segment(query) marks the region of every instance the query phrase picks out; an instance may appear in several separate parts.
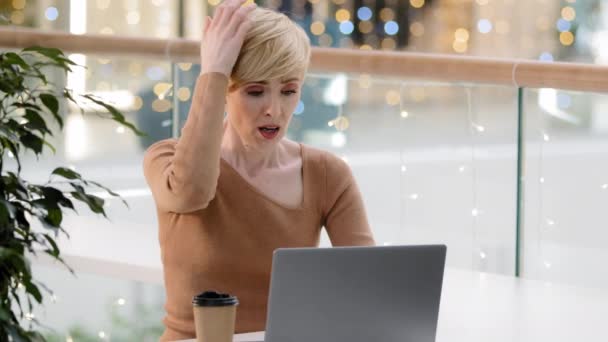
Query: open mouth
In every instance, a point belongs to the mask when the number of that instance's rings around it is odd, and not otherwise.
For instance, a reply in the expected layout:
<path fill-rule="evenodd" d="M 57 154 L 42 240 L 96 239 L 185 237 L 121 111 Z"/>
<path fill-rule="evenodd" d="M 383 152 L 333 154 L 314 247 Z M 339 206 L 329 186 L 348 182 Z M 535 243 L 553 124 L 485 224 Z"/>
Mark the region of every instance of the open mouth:
<path fill-rule="evenodd" d="M 259 131 L 264 138 L 269 139 L 273 139 L 277 136 L 280 129 L 280 127 L 278 126 L 266 125 L 268 126 L 263 126 L 258 128 Z"/>

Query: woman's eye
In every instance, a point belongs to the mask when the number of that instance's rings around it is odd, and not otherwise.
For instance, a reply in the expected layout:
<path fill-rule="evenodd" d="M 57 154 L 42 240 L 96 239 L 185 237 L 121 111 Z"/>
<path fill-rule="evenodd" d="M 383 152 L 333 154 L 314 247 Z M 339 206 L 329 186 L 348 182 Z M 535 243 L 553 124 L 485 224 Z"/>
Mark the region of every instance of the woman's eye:
<path fill-rule="evenodd" d="M 247 94 L 251 96 L 258 97 L 262 96 L 264 93 L 264 91 L 260 90 L 250 90 L 252 91 L 247 91 Z M 287 96 L 294 94 L 298 93 L 297 92 L 296 90 L 288 90 L 280 92 L 284 95 L 288 95 Z"/>

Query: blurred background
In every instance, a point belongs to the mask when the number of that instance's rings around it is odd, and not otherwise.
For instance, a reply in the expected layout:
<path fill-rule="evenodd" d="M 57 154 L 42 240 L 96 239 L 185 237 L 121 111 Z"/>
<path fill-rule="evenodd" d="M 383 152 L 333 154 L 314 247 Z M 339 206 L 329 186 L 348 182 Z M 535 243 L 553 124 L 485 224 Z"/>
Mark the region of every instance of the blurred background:
<path fill-rule="evenodd" d="M 445 83 L 408 79 L 387 79 L 371 74 L 309 74 L 288 137 L 336 153 L 350 164 L 362 191 L 372 227 L 379 244 L 447 243 L 449 267 L 508 275 L 608 290 L 608 230 L 608 112 L 608 96 L 596 93 L 459 83 Z M 57 154 L 39 160 L 30 157 L 23 176 L 32 181 L 45 181 L 51 168 L 64 164 L 120 193 L 129 203 L 130 209 L 110 198 L 107 202 L 109 221 L 86 215 L 67 217 L 66 225 L 72 239 L 61 241 L 65 255 L 92 260 L 90 272 L 78 272 L 76 277 L 59 267 L 42 263 L 34 265 L 34 273 L 56 292 L 51 301 L 32 315 L 51 327 L 49 337 L 54 341 L 153 341 L 160 335 L 164 301 L 154 204 L 144 179 L 141 166 L 145 149 L 155 141 L 177 136 L 187 116 L 191 94 L 200 65 L 121 57 L 73 54 L 69 57 L 84 66 L 64 77 L 58 73 L 54 78 L 78 92 L 95 94 L 113 103 L 148 136 L 142 139 L 114 123 L 67 108 L 66 126 L 62 135 L 54 138 Z M 315 46 L 370 50 L 416 52 L 598 64 L 608 64 L 608 2 L 596 0 L 365 0 L 259 0 L 258 5 L 280 10 L 302 26 Z M 200 38 L 204 15 L 212 15 L 220 0 L 1 0 L 0 11 L 8 25 L 74 33 L 157 38 Z M 526 181 L 519 198 L 525 199 L 523 211 L 517 212 L 518 137 L 520 133 L 526 153 L 522 156 Z M 517 131 L 520 117 L 525 130 Z M 330 244 L 324 235 L 322 245 Z M 517 230 L 518 214 L 522 225 Z"/>

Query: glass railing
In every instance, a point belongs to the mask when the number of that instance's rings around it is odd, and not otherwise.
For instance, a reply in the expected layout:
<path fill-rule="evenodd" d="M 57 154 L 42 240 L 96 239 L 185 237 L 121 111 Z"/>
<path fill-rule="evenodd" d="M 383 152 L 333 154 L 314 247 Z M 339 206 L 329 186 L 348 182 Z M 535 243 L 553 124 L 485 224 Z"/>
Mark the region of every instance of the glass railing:
<path fill-rule="evenodd" d="M 308 76 L 287 137 L 334 153 L 348 162 L 362 191 L 370 223 L 379 245 L 443 243 L 448 245 L 447 266 L 608 289 L 608 273 L 602 261 L 608 253 L 608 239 L 604 227 L 607 221 L 608 187 L 608 153 L 608 98 L 605 94 L 461 82 L 436 82 L 382 77 L 374 74 L 315 73 L 314 69 Z M 155 141 L 178 136 L 189 110 L 193 86 L 200 69 L 196 64 L 91 55 L 77 56 L 89 67 L 86 72 L 68 77 L 67 84 L 109 99 L 149 136 L 139 139 L 123 127 L 96 117 L 92 110 L 82 116 L 75 109 L 68 115 L 64 132 L 53 141 L 58 149 L 55 156 L 27 160 L 23 176 L 32 181 L 45 181 L 51 168 L 65 164 L 119 192 L 129 203 L 129 210 L 116 200 L 107 200 L 108 221 L 86 214 L 68 216 L 65 223 L 72 239 L 60 241 L 68 262 L 71 257 L 86 258 L 74 279 L 66 270 L 53 268 L 39 274 L 60 297 L 85 296 L 90 289 L 122 287 L 125 291 L 108 291 L 102 300 L 111 303 L 139 301 L 126 297 L 142 287 L 151 287 L 155 300 L 162 297 L 162 273 L 154 202 L 142 174 L 142 159 L 146 148 Z M 66 337 L 92 312 L 83 304 L 70 310 L 54 304 L 45 306 L 47 317 L 62 317 L 62 323 L 47 322 Z M 84 323 L 88 332 L 121 335 L 119 326 Z M 81 280 L 80 273 L 100 276 L 98 286 Z M 129 265 L 128 271 L 106 272 L 115 263 Z M 162 313 L 162 301 L 149 304 Z M 113 321 L 99 312 L 98 322 Z M 330 245 L 327 236 L 323 235 L 321 245 Z M 54 306 L 66 315 L 53 314 Z M 138 315 L 131 309 L 130 319 Z"/>
<path fill-rule="evenodd" d="M 112 277 L 103 276 L 86 272 L 78 272 L 77 277 L 70 276 L 55 267 L 36 265 L 32 270 L 49 288 L 53 289 L 53 294 L 48 296 L 44 306 L 38 306 L 27 316 L 31 320 L 38 320 L 50 329 L 41 329 L 49 342 L 79 341 L 157 341 L 163 330 L 162 319 L 164 312 L 163 307 L 165 298 L 164 289 L 161 285 Z"/>
<path fill-rule="evenodd" d="M 567 91 L 556 89 L 525 89 L 523 93 L 524 109 L 525 162 L 524 175 L 525 179 L 523 229 L 521 254 L 523 276 L 551 281 L 608 288 L 608 274 L 605 262 L 608 256 L 608 233 L 605 228 L 608 221 L 608 146 L 608 95 L 599 93 Z"/>

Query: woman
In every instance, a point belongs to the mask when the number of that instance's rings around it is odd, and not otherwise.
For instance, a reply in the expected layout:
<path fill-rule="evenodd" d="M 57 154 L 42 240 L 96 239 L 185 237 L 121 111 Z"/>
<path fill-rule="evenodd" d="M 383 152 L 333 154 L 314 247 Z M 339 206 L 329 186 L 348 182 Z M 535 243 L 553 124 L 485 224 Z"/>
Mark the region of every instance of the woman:
<path fill-rule="evenodd" d="M 214 19 L 207 18 L 201 45 L 201 73 L 196 84 L 191 108 L 180 138 L 161 141 L 148 148 L 144 162 L 144 172 L 155 199 L 159 223 L 159 237 L 167 297 L 164 340 L 191 338 L 195 335 L 191 300 L 194 295 L 206 289 L 212 289 L 236 295 L 240 302 L 237 312 L 236 333 L 264 330 L 273 250 L 280 247 L 318 247 L 321 228 L 325 227 L 334 246 L 374 244 L 359 191 L 348 166 L 340 159 L 328 153 L 283 138 L 298 102 L 310 55 L 310 43 L 304 32 L 284 15 L 252 5 L 242 6 L 245 0 L 228 0 L 217 8 Z"/>

